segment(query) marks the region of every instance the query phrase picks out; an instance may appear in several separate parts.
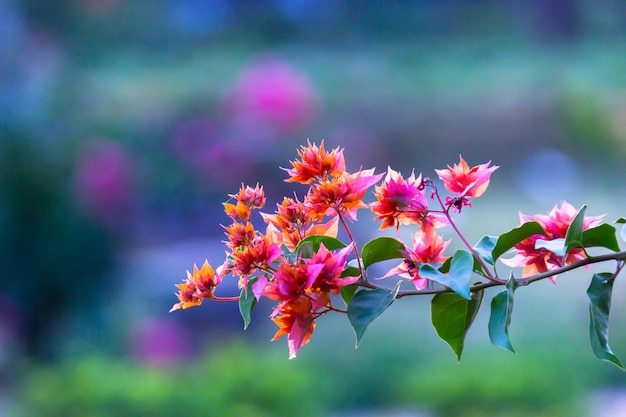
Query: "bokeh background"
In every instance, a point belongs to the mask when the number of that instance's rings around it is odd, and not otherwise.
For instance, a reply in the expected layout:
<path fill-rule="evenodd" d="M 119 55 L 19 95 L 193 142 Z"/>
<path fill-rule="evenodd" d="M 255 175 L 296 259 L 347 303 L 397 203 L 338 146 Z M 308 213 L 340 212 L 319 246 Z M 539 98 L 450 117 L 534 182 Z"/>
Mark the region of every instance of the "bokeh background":
<path fill-rule="evenodd" d="M 617 368 L 595 359 L 589 345 L 586 288 L 596 267 L 518 290 L 510 333 L 518 355 L 490 346 L 487 333 L 488 301 L 470 331 L 461 363 L 430 326 L 428 298 L 401 299 L 371 325 L 357 350 L 348 320 L 337 315 L 321 318 L 311 343 L 289 362 L 285 340 L 270 342 L 276 328 L 266 317 L 272 307 L 259 305 L 245 334 L 236 304 L 205 304 L 199 308 L 168 314 L 176 287 L 194 263 L 223 261 L 223 224 L 229 223 L 220 206 L 243 183 L 265 185 L 269 211 L 286 195 L 304 190 L 284 183 L 284 168 L 307 139 L 345 148 L 348 170 L 372 167 L 421 172 L 434 178 L 433 170 L 457 162 L 460 153 L 472 165 L 489 161 L 501 167 L 493 176 L 489 191 L 457 218 L 472 243 L 486 234 L 498 234 L 518 225 L 518 213 L 544 213 L 563 200 L 613 221 L 626 213 L 626 3 L 618 1 L 568 0 L 391 1 L 305 0 L 0 0 L 0 415 L 5 416 L 400 416 L 626 416 L 626 375 Z M 611 343 L 618 356 L 626 357 L 626 285 L 615 283 Z M 377 227 L 365 213 L 353 230 L 364 241 L 377 235 Z"/>

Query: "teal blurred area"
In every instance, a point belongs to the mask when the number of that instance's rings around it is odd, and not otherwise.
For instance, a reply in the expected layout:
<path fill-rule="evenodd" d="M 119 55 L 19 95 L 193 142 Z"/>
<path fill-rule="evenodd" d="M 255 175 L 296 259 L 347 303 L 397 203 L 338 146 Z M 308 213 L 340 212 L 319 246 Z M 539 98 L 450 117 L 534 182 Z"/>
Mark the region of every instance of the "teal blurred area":
<path fill-rule="evenodd" d="M 516 227 L 519 213 L 545 213 L 564 200 L 610 222 L 626 215 L 626 4 L 620 1 L 512 0 L 377 2 L 339 0 L 58 0 L 0 0 L 0 416 L 326 416 L 330 417 L 557 416 L 605 417 L 626 415 L 626 377 L 621 371 L 595 358 L 589 346 L 586 289 L 596 266 L 518 290 L 510 333 L 517 355 L 491 346 L 487 332 L 488 306 L 484 305 L 470 331 L 461 363 L 430 326 L 429 299 L 401 299 L 371 325 L 357 350 L 348 320 L 340 315 L 321 318 L 311 342 L 290 362 L 285 339 L 269 342 L 276 330 L 268 317 L 273 306 L 259 304 L 245 333 L 236 303 L 206 303 L 194 309 L 168 314 L 185 271 L 207 259 L 217 266 L 223 261 L 223 202 L 243 184 L 263 184 L 270 210 L 286 196 L 305 191 L 284 182 L 286 167 L 306 140 L 344 149 L 348 169 L 392 167 L 408 175 L 413 170 L 435 179 L 434 169 L 458 162 L 459 153 L 472 165 L 488 162 L 498 165 L 488 192 L 457 218 L 471 243 Z M 617 356 L 626 357 L 626 287 L 618 279 L 613 296 L 611 345 Z M 380 232 L 365 212 L 352 227 L 363 243 Z M 238 294 L 236 282 L 228 282 L 222 291 Z"/>

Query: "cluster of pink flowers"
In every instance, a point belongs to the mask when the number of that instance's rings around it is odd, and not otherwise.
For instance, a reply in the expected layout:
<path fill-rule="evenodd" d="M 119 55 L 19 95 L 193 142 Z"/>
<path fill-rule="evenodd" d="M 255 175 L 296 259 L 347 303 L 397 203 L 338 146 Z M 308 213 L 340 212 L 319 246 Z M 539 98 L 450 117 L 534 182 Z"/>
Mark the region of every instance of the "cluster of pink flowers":
<path fill-rule="evenodd" d="M 286 334 L 291 358 L 311 339 L 317 318 L 331 311 L 347 313 L 333 304 L 333 299 L 346 285 L 371 284 L 362 265 L 357 244 L 352 237 L 347 221 L 356 221 L 358 209 L 369 208 L 381 222 L 380 229 L 397 228 L 403 225 L 417 225 L 410 245 L 404 244 L 401 263 L 387 272 L 382 278 L 397 276 L 410 280 L 418 291 L 425 288 L 429 279 L 419 276 L 419 267 L 425 264 L 441 264 L 449 257 L 444 254 L 449 243 L 437 230 L 452 223 L 451 211 L 460 212 L 463 207 L 471 206 L 469 200 L 483 194 L 488 186 L 491 174 L 499 167 L 487 163 L 471 167 L 460 157 L 459 164 L 436 171 L 444 186 L 453 195 L 442 201 L 432 180 L 413 173 L 407 178 L 389 167 L 386 173 L 376 174 L 372 168 L 351 173 L 346 170 L 343 149 L 326 150 L 323 140 L 318 146 L 309 142 L 298 151 L 298 159 L 290 162 L 291 168 L 283 168 L 288 174 L 286 181 L 310 186 L 303 199 L 285 197 L 274 213 L 259 213 L 267 225 L 264 231 L 256 230 L 251 221 L 253 211 L 264 207 L 266 200 L 263 188 L 244 186 L 224 204 L 225 211 L 234 223 L 225 227 L 227 254 L 225 261 L 216 271 L 206 262 L 201 269 L 196 268 L 179 287 L 178 300 L 171 310 L 183 309 L 200 304 L 204 298 L 219 300 L 236 300 L 240 297 L 216 297 L 213 291 L 227 273 L 236 277 L 244 294 L 251 290 L 257 301 L 264 297 L 277 302 L 270 317 L 278 327 L 274 340 Z M 515 246 L 516 256 L 506 262 L 509 266 L 523 267 L 524 276 L 556 268 L 585 257 L 583 250 L 571 250 L 563 260 L 545 249 L 535 249 L 535 241 L 540 238 L 546 240 L 563 238 L 576 213 L 569 204 L 563 203 L 559 209 L 555 208 L 547 215 L 521 216 L 522 222 L 537 221 L 544 229 L 545 235 L 532 236 Z M 322 242 L 314 253 L 303 254 L 298 248 L 303 239 L 316 235 L 337 238 L 340 223 L 346 230 L 350 243 L 342 249 L 331 251 Z M 354 254 L 359 273 L 347 274 L 349 259 Z M 593 227 L 600 221 L 600 217 L 585 218 L 584 228 Z M 374 186 L 374 201 L 368 204 L 363 201 L 368 189 Z M 436 208 L 429 207 L 434 201 Z"/>

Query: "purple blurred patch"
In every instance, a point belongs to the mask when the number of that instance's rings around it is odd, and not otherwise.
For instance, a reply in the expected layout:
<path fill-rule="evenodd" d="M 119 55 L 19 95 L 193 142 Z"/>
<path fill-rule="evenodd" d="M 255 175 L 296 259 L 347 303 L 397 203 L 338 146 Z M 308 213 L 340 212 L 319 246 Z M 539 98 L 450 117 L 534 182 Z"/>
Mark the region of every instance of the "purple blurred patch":
<path fill-rule="evenodd" d="M 171 322 L 152 320 L 141 325 L 135 330 L 133 340 L 133 352 L 136 359 L 140 363 L 152 366 L 165 366 L 181 362 L 191 357 L 192 349 L 191 341 L 183 327 L 180 327 Z"/>
<path fill-rule="evenodd" d="M 116 227 L 126 223 L 128 219 L 132 197 L 132 161 L 129 152 L 120 143 L 107 139 L 91 139 L 82 144 L 76 156 L 74 174 L 74 186 L 75 196 L 81 206 L 89 216 L 106 225 Z"/>

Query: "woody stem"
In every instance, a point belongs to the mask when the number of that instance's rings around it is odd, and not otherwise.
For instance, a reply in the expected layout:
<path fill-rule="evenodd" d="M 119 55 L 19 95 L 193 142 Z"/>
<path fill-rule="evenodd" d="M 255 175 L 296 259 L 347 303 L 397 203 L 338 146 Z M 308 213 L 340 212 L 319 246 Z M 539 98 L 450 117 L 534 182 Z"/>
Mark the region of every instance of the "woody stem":
<path fill-rule="evenodd" d="M 615 279 L 622 270 L 626 264 L 626 251 L 625 251 L 589 257 L 574 263 L 565 265 L 565 266 L 532 276 L 525 278 L 517 279 L 518 286 L 527 286 L 534 282 L 548 278 L 587 265 L 608 261 L 615 260 L 619 265 L 613 275 L 612 279 Z M 450 288 L 446 287 L 445 288 L 429 289 L 414 291 L 409 290 L 405 291 L 400 291 L 395 298 L 399 298 L 416 295 L 423 295 L 454 292 Z M 495 286 L 505 285 L 505 281 L 491 281 L 473 285 L 470 289 L 471 293 Z M 367 283 L 369 285 L 361 285 L 373 289 L 382 287 Z"/>
<path fill-rule="evenodd" d="M 359 251 L 358 247 L 354 238 L 347 224 L 347 223 L 342 215 L 340 210 L 337 210 L 336 212 L 340 221 L 345 229 L 349 239 L 352 243 L 357 262 L 361 277 L 360 281 L 367 281 L 364 272 Z"/>

